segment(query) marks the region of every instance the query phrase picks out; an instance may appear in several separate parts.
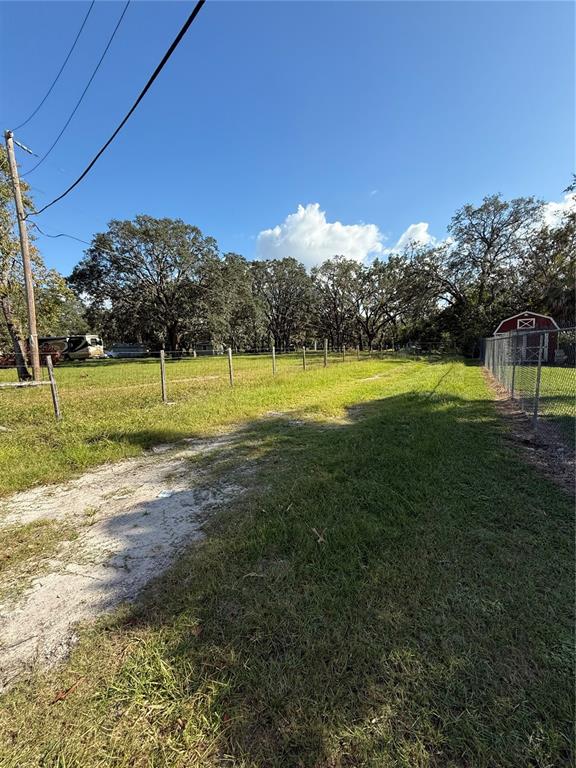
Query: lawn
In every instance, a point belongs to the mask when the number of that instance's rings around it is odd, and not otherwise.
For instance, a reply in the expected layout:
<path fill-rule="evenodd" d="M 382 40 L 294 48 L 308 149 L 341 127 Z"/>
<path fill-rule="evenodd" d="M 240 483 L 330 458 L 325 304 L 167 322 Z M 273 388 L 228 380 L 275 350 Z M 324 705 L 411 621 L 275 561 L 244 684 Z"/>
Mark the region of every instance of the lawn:
<path fill-rule="evenodd" d="M 314 402 L 327 387 L 357 388 L 354 382 L 387 368 L 396 368 L 403 362 L 364 358 L 359 363 L 354 352 L 343 363 L 341 355 L 330 354 L 328 368 L 324 369 L 322 352 L 308 352 L 305 372 L 300 354 L 278 355 L 276 376 L 272 374 L 271 356 L 234 356 L 235 387 L 230 388 L 227 358 L 211 356 L 180 360 L 167 360 L 167 388 L 170 405 L 162 404 L 159 359 L 132 361 L 99 361 L 62 365 L 55 369 L 64 421 L 55 424 L 49 387 L 0 389 L 0 488 L 0 495 L 41 483 L 61 481 L 89 467 L 109 461 L 136 455 L 152 445 L 191 436 L 212 434 L 272 410 L 287 409 Z M 0 381 L 15 381 L 14 369 L 0 371 Z M 324 398 L 330 411 L 329 399 Z"/>
<path fill-rule="evenodd" d="M 103 367 L 80 388 L 64 368 L 59 373 L 67 422 L 54 428 L 41 392 L 34 392 L 36 418 L 18 416 L 14 399 L 8 409 L 9 425 L 25 437 L 40 430 L 52 447 L 35 446 L 39 470 L 9 432 L 13 455 L 25 463 L 28 483 L 141 449 L 145 443 L 244 423 L 239 446 L 203 467 L 233 477 L 249 458 L 257 458 L 251 489 L 216 515 L 203 542 L 190 547 L 168 573 L 151 585 L 139 602 L 84 630 L 68 663 L 52 671 L 36 673 L 5 695 L 0 716 L 0 764 L 9 768 L 36 766 L 222 768 L 347 768 L 503 768 L 569 766 L 573 758 L 573 593 L 574 531 L 572 498 L 525 463 L 508 440 L 478 367 L 455 363 L 375 361 L 283 373 L 273 382 L 252 368 L 230 393 L 224 380 L 181 385 L 175 406 L 163 406 L 144 388 L 102 401 Z M 19 484 L 16 473 L 3 481 L 5 491 Z"/>

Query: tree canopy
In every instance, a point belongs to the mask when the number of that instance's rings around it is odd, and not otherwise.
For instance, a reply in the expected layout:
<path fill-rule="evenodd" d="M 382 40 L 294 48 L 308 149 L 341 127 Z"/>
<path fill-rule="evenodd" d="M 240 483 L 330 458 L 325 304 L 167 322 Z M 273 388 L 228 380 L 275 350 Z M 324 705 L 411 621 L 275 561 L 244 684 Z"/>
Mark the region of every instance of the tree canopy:
<path fill-rule="evenodd" d="M 69 283 L 84 296 L 88 315 L 106 326 L 106 336 L 163 343 L 175 348 L 207 338 L 240 349 L 256 349 L 274 345 L 280 350 L 328 337 L 331 347 L 354 346 L 367 347 L 409 340 L 446 340 L 465 353 L 477 352 L 480 338 L 491 334 L 501 319 L 525 308 L 552 315 L 562 325 L 574 324 L 574 255 L 576 251 L 576 201 L 553 220 L 546 217 L 543 203 L 531 197 L 506 200 L 493 194 L 476 206 L 466 205 L 456 211 L 448 227 L 449 238 L 432 246 L 409 242 L 401 252 L 364 264 L 337 254 L 309 272 L 295 258 L 249 262 L 238 254 L 219 254 L 215 241 L 184 222 L 139 216 L 132 222 L 111 222 L 108 232 L 96 236 L 84 259 L 73 272 Z"/>
<path fill-rule="evenodd" d="M 281 351 L 327 338 L 332 347 L 389 345 L 397 342 L 444 339 L 466 354 L 476 353 L 480 338 L 492 334 L 500 319 L 526 309 L 552 315 L 562 327 L 576 324 L 574 292 L 576 240 L 576 195 L 573 185 L 567 190 L 572 202 L 552 217 L 541 202 L 531 197 L 504 200 L 498 195 L 487 196 L 479 205 L 465 205 L 453 214 L 446 240 L 428 245 L 409 243 L 402 250 L 365 264 L 338 254 L 308 272 L 295 258 L 252 262 L 235 253 L 220 253 L 215 239 L 182 220 L 139 215 L 128 221 L 112 220 L 105 232 L 98 233 L 66 282 L 54 271 L 46 270 L 35 248 L 33 257 L 40 329 L 54 333 L 73 326 L 101 334 L 106 342 L 141 342 L 175 351 L 204 343 L 228 345 L 240 351 L 275 347 Z M 0 345 L 17 345 L 24 335 L 25 319 L 18 246 L 4 154 L 0 154 L 0 214 L 1 220 L 0 301 L 4 323 L 0 332 Z"/>

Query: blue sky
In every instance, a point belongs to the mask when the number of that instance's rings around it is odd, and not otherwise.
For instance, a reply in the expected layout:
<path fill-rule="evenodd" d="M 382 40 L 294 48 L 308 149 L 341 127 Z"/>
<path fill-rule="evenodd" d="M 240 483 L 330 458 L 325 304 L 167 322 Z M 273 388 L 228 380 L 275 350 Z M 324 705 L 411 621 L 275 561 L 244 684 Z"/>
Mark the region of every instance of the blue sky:
<path fill-rule="evenodd" d="M 182 218 L 217 238 L 222 251 L 232 250 L 248 256 L 311 252 L 310 264 L 338 248 L 360 259 L 363 250 L 393 246 L 411 224 L 427 223 L 429 233 L 441 238 L 455 208 L 497 191 L 508 197 L 533 194 L 546 200 L 560 200 L 574 168 L 574 4 L 563 2 L 209 2 L 131 120 L 85 181 L 65 199 L 37 219 L 48 233 L 64 231 L 88 240 L 112 218 L 129 218 L 138 213 Z M 44 165 L 28 177 L 38 208 L 69 185 L 117 125 L 191 10 L 192 2 L 133 2 L 91 89 L 63 138 Z M 58 69 L 88 7 L 86 2 L 1 2 L 1 128 L 17 126 L 33 110 Z M 122 9 L 123 3 L 97 2 L 66 71 L 43 108 L 16 137 L 40 154 L 50 145 L 83 88 Z M 37 239 L 46 262 L 67 274 L 82 255 L 83 245 L 72 241 Z M 34 160 L 19 153 L 23 172 Z"/>

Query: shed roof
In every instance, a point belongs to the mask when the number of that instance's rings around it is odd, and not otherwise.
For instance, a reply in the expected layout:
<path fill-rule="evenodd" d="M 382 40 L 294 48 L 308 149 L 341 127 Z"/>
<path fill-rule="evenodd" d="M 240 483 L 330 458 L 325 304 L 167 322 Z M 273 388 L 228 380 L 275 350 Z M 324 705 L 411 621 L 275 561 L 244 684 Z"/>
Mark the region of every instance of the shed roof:
<path fill-rule="evenodd" d="M 539 313 L 527 310 L 526 311 L 518 313 L 502 320 L 494 332 L 494 335 L 498 334 L 502 326 L 509 321 L 519 318 L 532 317 L 537 317 L 545 319 L 551 322 L 555 328 L 559 329 L 559 327 L 554 319 L 550 316 Z"/>

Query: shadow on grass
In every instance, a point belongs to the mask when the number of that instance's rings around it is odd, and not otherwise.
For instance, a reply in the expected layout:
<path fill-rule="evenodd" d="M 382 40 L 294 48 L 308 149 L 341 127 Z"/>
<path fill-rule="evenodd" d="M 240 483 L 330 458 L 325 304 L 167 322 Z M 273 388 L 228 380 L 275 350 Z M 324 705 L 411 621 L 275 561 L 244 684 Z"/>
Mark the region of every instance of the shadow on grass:
<path fill-rule="evenodd" d="M 206 541 L 189 549 L 165 575 L 149 587 L 129 616 L 108 622 L 107 632 L 137 638 L 102 697 L 109 711 L 128 711 L 115 727 L 116 745 L 141 722 L 144 746 L 151 732 L 173 751 L 173 764 L 334 768 L 338 766 L 473 766 L 568 765 L 571 757 L 572 510 L 569 498 L 523 464 L 502 442 L 491 402 L 462 400 L 432 392 L 388 398 L 351 410 L 347 424 L 309 423 L 277 417 L 248 425 L 213 463 L 215 484 L 223 474 L 232 479 L 246 461 L 261 460 L 250 479 L 251 488 L 212 521 Z M 166 765 L 155 752 L 150 764 Z M 190 762 L 177 762 L 188 753 Z"/>

